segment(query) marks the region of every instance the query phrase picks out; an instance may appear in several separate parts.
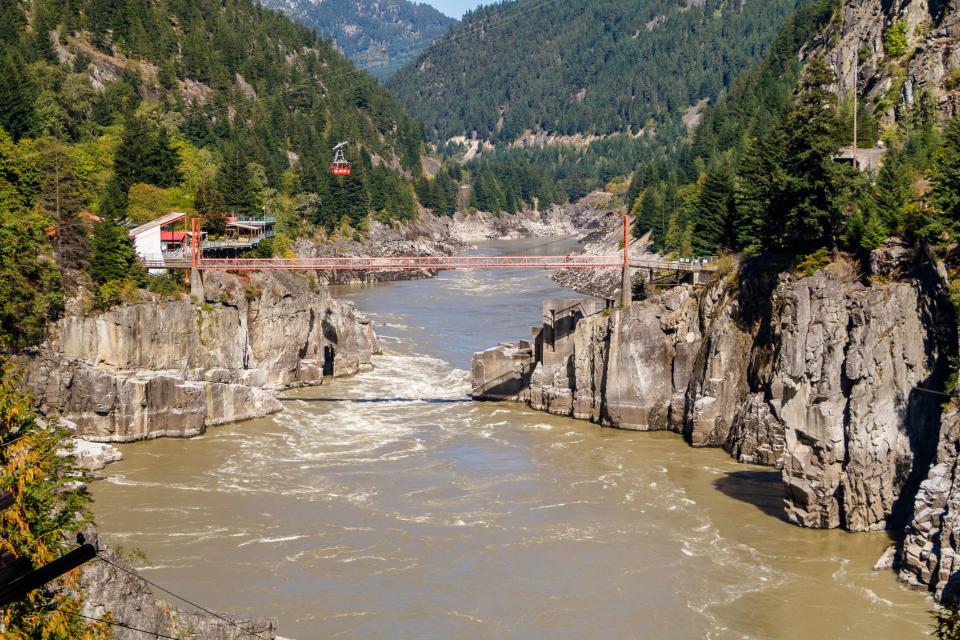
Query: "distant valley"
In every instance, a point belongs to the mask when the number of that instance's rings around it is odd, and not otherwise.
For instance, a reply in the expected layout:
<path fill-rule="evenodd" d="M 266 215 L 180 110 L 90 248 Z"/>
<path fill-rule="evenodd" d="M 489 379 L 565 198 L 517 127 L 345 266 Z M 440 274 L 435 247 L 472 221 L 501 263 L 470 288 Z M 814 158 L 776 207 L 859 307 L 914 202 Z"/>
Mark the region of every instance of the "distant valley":
<path fill-rule="evenodd" d="M 387 78 L 406 63 L 414 59 L 427 47 L 446 33 L 456 20 L 445 15 L 430 5 L 406 0 L 261 0 L 264 6 L 280 10 L 301 23 L 316 30 L 322 37 L 332 39 L 343 53 L 359 67 L 382 81 Z"/>

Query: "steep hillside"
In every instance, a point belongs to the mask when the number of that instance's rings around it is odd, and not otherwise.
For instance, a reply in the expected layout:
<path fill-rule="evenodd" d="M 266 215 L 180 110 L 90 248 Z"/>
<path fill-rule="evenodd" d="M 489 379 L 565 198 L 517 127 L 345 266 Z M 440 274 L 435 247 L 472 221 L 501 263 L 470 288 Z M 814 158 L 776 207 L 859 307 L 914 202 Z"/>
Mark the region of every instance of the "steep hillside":
<path fill-rule="evenodd" d="M 109 305 L 149 282 L 135 269 L 123 225 L 139 224 L 173 210 L 200 215 L 209 234 L 222 234 L 225 214 L 270 215 L 278 219 L 276 238 L 258 250 L 290 253 L 295 237 L 341 228 L 346 234 L 363 227 L 372 211 L 383 221 L 411 218 L 416 210 L 410 179 L 420 172 L 421 128 L 384 89 L 306 27 L 246 0 L 156 0 L 84 1 L 20 0 L 0 4 L 0 233 L 3 241 L 0 346 L 17 349 L 38 339 L 46 320 L 62 307 L 61 271 L 67 285 L 92 275 L 97 305 Z M 356 168 L 351 176 L 331 176 L 331 146 L 348 139 L 347 157 Z M 101 221 L 91 230 L 90 214 L 99 214 Z"/>
<path fill-rule="evenodd" d="M 797 0 L 707 0 L 680 2 L 676 0 L 572 0 L 518 0 L 479 8 L 389 81 L 388 86 L 425 125 L 429 136 L 442 141 L 458 134 L 512 142 L 528 132 L 567 135 L 641 131 L 651 119 L 660 120 L 677 114 L 706 98 L 715 99 L 741 71 L 760 59 L 786 15 L 800 4 Z"/>
<path fill-rule="evenodd" d="M 957 114 L 960 43 L 956 29 L 960 14 L 954 5 L 906 0 L 890 3 L 879 0 L 851 0 L 841 3 L 825 0 L 798 13 L 786 24 L 765 61 L 737 80 L 726 98 L 706 112 L 693 142 L 674 157 L 641 164 L 628 195 L 638 219 L 637 234 L 652 231 L 657 249 L 668 253 L 701 254 L 740 250 L 806 252 L 829 249 L 869 252 L 893 234 L 950 247 L 957 222 L 955 159 L 960 131 L 949 119 Z M 851 146 L 856 122 L 857 162 L 864 171 L 853 171 Z M 846 163 L 834 160 L 843 146 Z"/>
<path fill-rule="evenodd" d="M 443 35 L 456 21 L 425 3 L 417 3 L 406 0 L 263 0 L 264 5 L 281 11 L 318 32 L 322 36 L 332 39 L 340 50 L 359 67 L 379 79 L 384 80 L 406 63 L 415 58 L 428 46 Z"/>

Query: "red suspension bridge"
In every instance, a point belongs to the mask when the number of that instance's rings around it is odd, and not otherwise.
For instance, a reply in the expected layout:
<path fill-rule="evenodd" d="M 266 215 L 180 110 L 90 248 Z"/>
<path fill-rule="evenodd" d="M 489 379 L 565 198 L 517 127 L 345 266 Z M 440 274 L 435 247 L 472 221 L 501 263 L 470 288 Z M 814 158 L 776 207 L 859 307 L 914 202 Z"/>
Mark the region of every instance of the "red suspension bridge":
<path fill-rule="evenodd" d="M 624 284 L 631 282 L 634 268 L 645 272 L 647 281 L 654 281 L 655 273 L 674 272 L 678 278 L 685 273 L 693 274 L 693 282 L 700 282 L 700 277 L 716 271 L 716 265 L 704 260 L 671 261 L 655 259 L 629 259 L 629 217 L 624 216 L 624 251 L 622 255 L 515 256 L 407 256 L 252 258 L 248 257 L 214 258 L 204 257 L 201 242 L 200 221 L 194 218 L 190 249 L 186 255 L 178 259 L 144 259 L 144 265 L 151 269 L 189 269 L 199 271 L 260 271 L 264 270 L 335 271 L 448 270 L 471 269 L 621 269 Z"/>
<path fill-rule="evenodd" d="M 200 244 L 200 221 L 194 218 L 190 249 L 186 255 L 178 259 L 158 257 L 144 259 L 145 266 L 152 269 L 172 268 L 179 269 L 254 271 L 259 270 L 335 270 L 351 271 L 374 270 L 442 270 L 465 269 L 602 269 L 629 267 L 661 271 L 699 272 L 715 270 L 715 265 L 705 260 L 672 261 L 656 259 L 631 259 L 627 249 L 620 255 L 513 256 L 404 256 L 257 258 L 246 257 L 216 258 L 204 257 Z M 629 232 L 629 218 L 624 215 L 624 246 L 628 248 Z"/>

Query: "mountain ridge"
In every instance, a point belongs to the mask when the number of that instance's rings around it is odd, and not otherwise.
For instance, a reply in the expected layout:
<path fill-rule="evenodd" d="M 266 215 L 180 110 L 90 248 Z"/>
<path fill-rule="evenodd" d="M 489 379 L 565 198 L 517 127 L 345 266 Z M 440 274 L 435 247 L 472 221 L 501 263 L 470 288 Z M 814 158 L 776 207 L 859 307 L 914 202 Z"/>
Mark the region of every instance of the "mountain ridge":
<path fill-rule="evenodd" d="M 707 98 L 716 99 L 737 75 L 762 57 L 783 19 L 803 2 L 788 0 L 730 2 L 718 0 L 678 3 L 671 0 L 653 0 L 624 3 L 613 0 L 557 2 L 532 0 L 516 0 L 480 8 L 465 15 L 462 21 L 391 78 L 386 84 L 414 116 L 423 121 L 429 138 L 440 141 L 459 135 L 509 143 L 526 132 L 568 135 L 585 134 L 636 133 L 653 123 L 669 118 Z"/>
<path fill-rule="evenodd" d="M 315 30 L 322 36 L 333 40 L 339 50 L 359 67 L 380 80 L 384 80 L 403 65 L 418 56 L 424 48 L 444 34 L 456 21 L 427 3 L 404 0 L 260 0 L 265 6 L 284 12 L 292 18 Z"/>

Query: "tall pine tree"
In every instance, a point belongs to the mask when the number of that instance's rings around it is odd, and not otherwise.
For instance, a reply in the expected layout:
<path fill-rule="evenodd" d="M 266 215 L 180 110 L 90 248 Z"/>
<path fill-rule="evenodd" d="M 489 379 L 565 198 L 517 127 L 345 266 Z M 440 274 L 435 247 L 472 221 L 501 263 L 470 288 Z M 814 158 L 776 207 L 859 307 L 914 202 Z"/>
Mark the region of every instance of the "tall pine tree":
<path fill-rule="evenodd" d="M 257 213 L 257 193 L 247 161 L 243 154 L 235 145 L 231 145 L 225 152 L 223 161 L 217 173 L 216 180 L 216 188 L 222 195 L 229 214 L 252 215 Z"/>
<path fill-rule="evenodd" d="M 786 121 L 785 163 L 789 168 L 783 202 L 777 204 L 782 208 L 784 234 L 780 243 L 785 247 L 801 251 L 807 251 L 823 246 L 834 247 L 844 222 L 838 199 L 842 189 L 842 169 L 832 161 L 832 156 L 839 147 L 839 128 L 836 113 L 836 96 L 828 89 L 835 79 L 822 61 L 817 59 L 810 62 L 805 71 L 794 106 Z"/>
<path fill-rule="evenodd" d="M 33 132 L 36 119 L 35 107 L 36 95 L 34 87 L 23 71 L 23 61 L 13 51 L 8 51 L 0 64 L 0 125 L 16 141 L 23 137 L 29 136 Z"/>
<path fill-rule="evenodd" d="M 726 162 L 720 161 L 707 171 L 694 211 L 694 234 L 692 240 L 694 250 L 697 255 L 715 255 L 721 250 L 734 248 L 736 234 L 734 224 L 735 211 L 733 178 Z"/>

